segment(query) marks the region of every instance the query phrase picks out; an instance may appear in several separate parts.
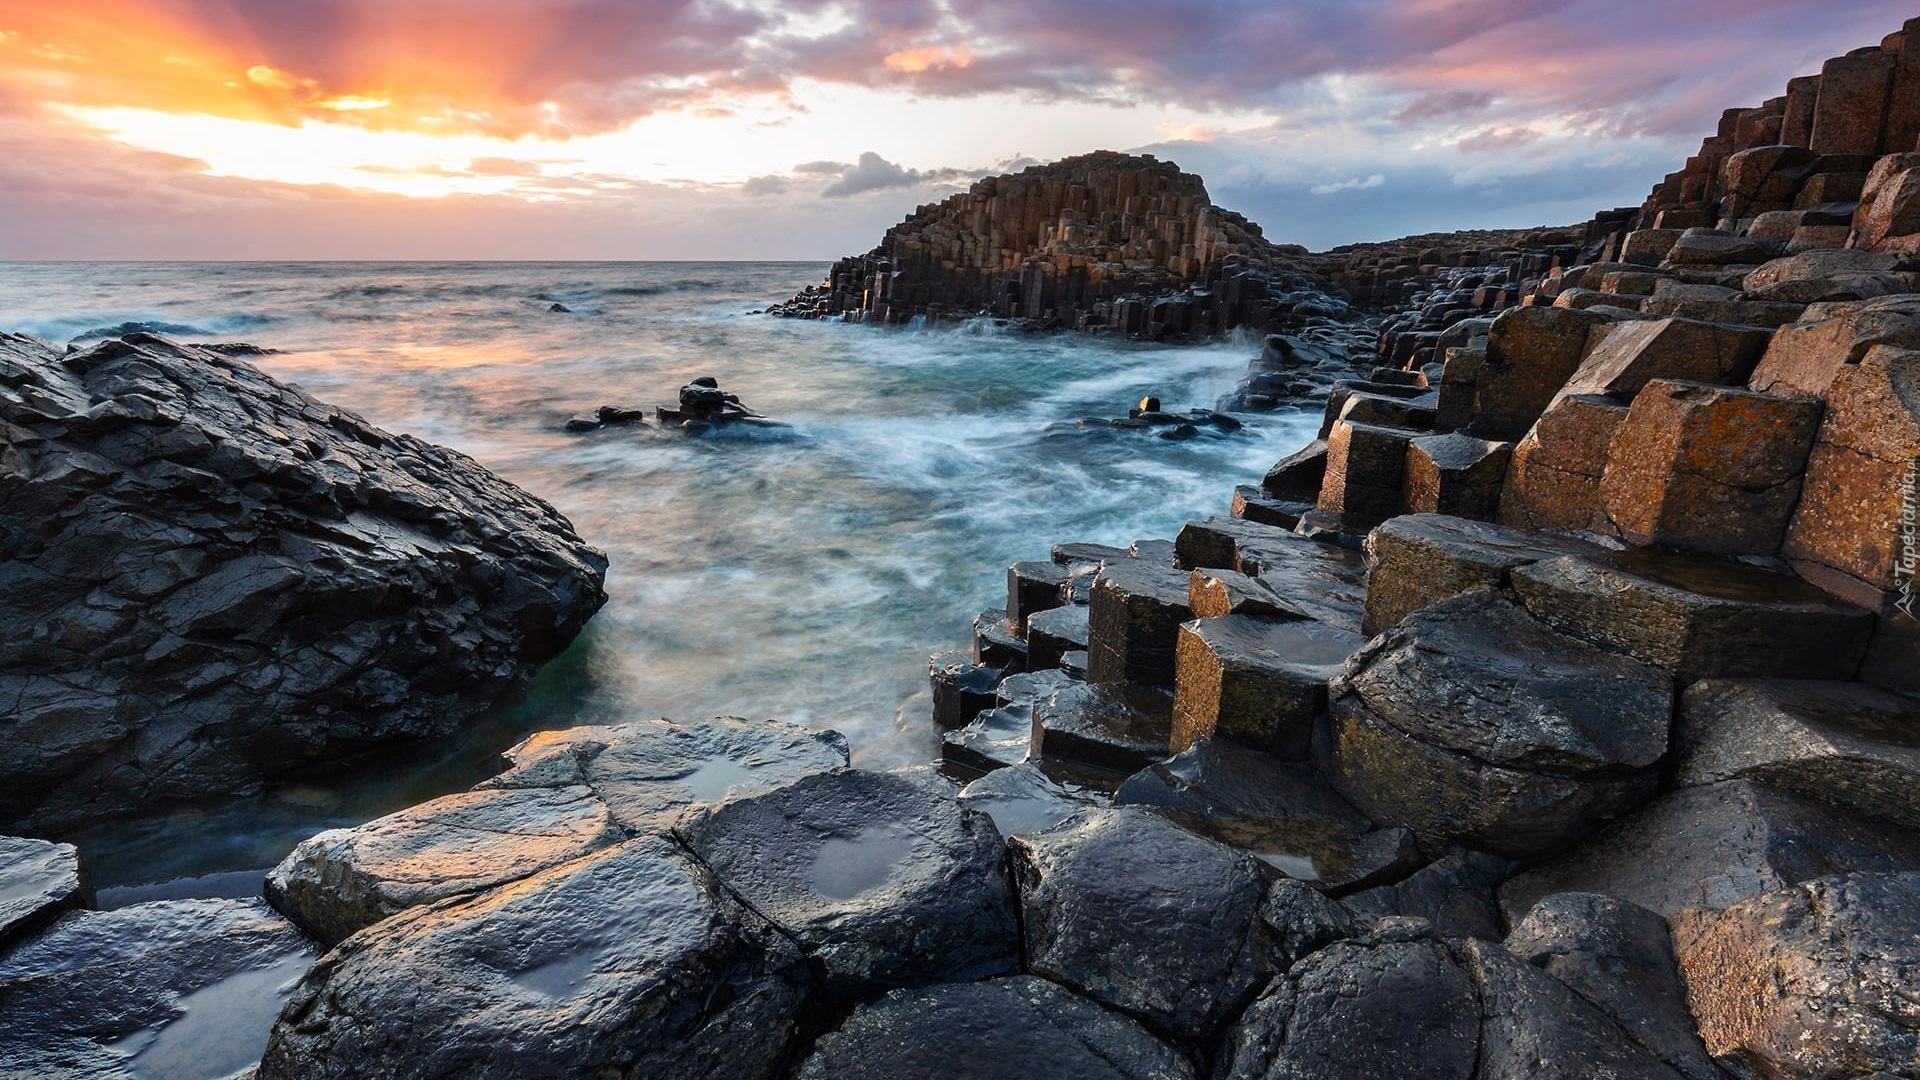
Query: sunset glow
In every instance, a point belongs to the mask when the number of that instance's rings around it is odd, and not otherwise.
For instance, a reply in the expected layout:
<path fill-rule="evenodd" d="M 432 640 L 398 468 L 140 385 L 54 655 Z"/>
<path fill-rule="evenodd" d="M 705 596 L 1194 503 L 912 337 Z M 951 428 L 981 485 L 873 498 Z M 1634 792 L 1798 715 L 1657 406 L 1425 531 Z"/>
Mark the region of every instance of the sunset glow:
<path fill-rule="evenodd" d="M 554 237 L 551 213 L 564 211 L 577 236 L 611 235 L 595 219 L 678 223 L 760 221 L 776 238 L 826 235 L 849 250 L 902 210 L 1006 167 L 1103 148 L 1159 153 L 1204 176 L 1218 199 L 1263 221 L 1276 236 L 1321 244 L 1414 230 L 1424 214 L 1461 223 L 1539 224 L 1638 196 L 1742 95 L 1758 100 L 1828 55 L 1899 24 L 1905 13 L 1888 1 L 1813 17 L 1791 3 L 1742 4 L 1735 19 L 1717 2 L 1659 11 L 1670 30 L 1654 42 L 1616 32 L 1623 10 L 1519 13 L 1493 0 L 1367 0 L 1347 6 L 1173 2 L 1135 15 L 1018 0 L 949 0 L 913 8 L 861 0 L 408 0 L 327 0 L 283 6 L 212 0 L 0 0 L 0 180 L 21 212 L 0 235 L 0 255 L 56 254 L 63 243 L 145 235 L 207 245 L 226 233 L 221 212 L 269 215 L 246 230 L 376 236 L 381 248 L 436 231 L 430 213 L 397 232 L 376 201 L 397 198 L 444 206 L 490 200 L 499 235 Z M 514 207 L 544 207 L 539 224 Z"/>

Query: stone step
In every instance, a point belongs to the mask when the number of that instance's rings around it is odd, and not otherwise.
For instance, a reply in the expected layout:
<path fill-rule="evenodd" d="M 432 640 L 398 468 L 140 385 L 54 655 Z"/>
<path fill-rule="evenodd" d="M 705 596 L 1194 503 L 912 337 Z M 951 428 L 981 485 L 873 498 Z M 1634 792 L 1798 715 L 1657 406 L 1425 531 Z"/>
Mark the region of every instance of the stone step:
<path fill-rule="evenodd" d="M 1172 726 L 1172 699 L 1166 691 L 1138 685 L 1107 686 L 1069 680 L 1031 698 L 1032 714 L 1030 757 L 1070 760 L 1102 768 L 1133 772 L 1168 756 Z"/>
<path fill-rule="evenodd" d="M 1864 815 L 1884 818 L 1911 829 L 1920 829 L 1920 701 L 1857 683 L 1772 679 L 1714 680 L 1696 682 L 1683 696 L 1675 736 L 1678 784 L 1696 786 L 1734 779 L 1748 779 L 1808 795 Z"/>
<path fill-rule="evenodd" d="M 973 662 L 969 654 L 958 652 L 941 652 L 929 657 L 929 679 L 935 724 L 944 731 L 966 725 L 981 711 L 997 704 L 996 689 L 1005 673 L 1002 669 Z"/>
<path fill-rule="evenodd" d="M 1564 556 L 1513 569 L 1512 583 L 1531 613 L 1562 632 L 1674 673 L 1683 684 L 1711 676 L 1851 679 L 1865 654 L 1875 624 L 1873 614 L 1839 601 L 1795 577 L 1734 560 L 1644 549 L 1594 556 Z"/>
<path fill-rule="evenodd" d="M 1089 617 L 1090 609 L 1085 605 L 1070 604 L 1034 613 L 1029 617 L 1027 629 L 1028 669 L 1035 671 L 1061 667 L 1067 654 L 1071 652 L 1085 652 L 1088 646 L 1090 631 Z"/>
<path fill-rule="evenodd" d="M 1279 620 L 1244 614 L 1232 614 L 1182 623 L 1178 638 L 1172 749 L 1180 752 L 1208 739 L 1227 738 L 1292 761 L 1306 759 L 1315 721 L 1326 706 L 1328 681 L 1340 672 L 1348 656 L 1366 642 L 1360 635 L 1308 619 Z"/>
<path fill-rule="evenodd" d="M 1412 612 L 1475 588 L 1507 586 L 1512 570 L 1542 560 L 1566 555 L 1601 554 L 1604 550 L 1597 545 L 1577 539 L 1511 528 L 1440 514 L 1412 514 L 1389 520 L 1368 537 L 1369 570 L 1362 630 L 1374 635 L 1392 626 Z"/>
<path fill-rule="evenodd" d="M 1030 703 L 1017 703 L 994 707 L 980 712 L 966 726 L 942 733 L 942 762 L 974 774 L 985 774 L 1027 761 L 1033 739 L 1033 711 Z"/>
<path fill-rule="evenodd" d="M 1035 613 L 1057 607 L 1063 603 L 1068 574 L 1066 568 L 1054 562 L 1023 561 L 1012 564 L 1007 571 L 1007 601 L 1006 616 L 1018 636 L 1026 638 L 1029 617 Z"/>
<path fill-rule="evenodd" d="M 1284 530 L 1238 519 L 1217 517 L 1185 524 L 1177 541 L 1181 565 L 1191 569 L 1214 568 L 1231 570 L 1255 578 L 1302 615 L 1358 633 L 1365 599 L 1365 559 L 1358 551 L 1312 539 Z"/>
<path fill-rule="evenodd" d="M 1088 669 L 1091 681 L 1098 683 L 1137 683 L 1172 686 L 1174 671 L 1174 654 L 1179 624 L 1191 617 L 1188 601 L 1189 582 L 1187 573 L 1136 559 L 1106 562 L 1095 578 L 1089 610 Z"/>

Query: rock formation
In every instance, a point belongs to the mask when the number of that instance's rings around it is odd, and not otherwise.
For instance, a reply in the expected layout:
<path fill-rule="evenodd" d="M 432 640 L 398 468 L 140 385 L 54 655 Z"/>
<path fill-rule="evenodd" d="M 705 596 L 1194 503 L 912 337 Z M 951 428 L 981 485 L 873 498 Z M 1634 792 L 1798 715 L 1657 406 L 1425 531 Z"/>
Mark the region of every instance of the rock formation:
<path fill-rule="evenodd" d="M 523 684 L 537 665 L 562 651 L 603 601 L 604 556 L 582 542 L 554 508 L 495 477 L 466 457 L 408 436 L 392 436 L 226 355 L 138 333 L 65 354 L 29 338 L 0 334 L 0 589 L 0 742 L 0 820 L 31 831 L 59 828 L 138 806 L 248 790 L 279 771 L 383 744 L 446 734 Z"/>
<path fill-rule="evenodd" d="M 842 317 L 856 322 L 903 323 L 918 317 L 940 322 L 984 315 L 1042 326 L 1108 330 L 1154 338 L 1219 332 L 1239 326 L 1265 327 L 1312 315 L 1344 315 L 1348 306 L 1326 294 L 1302 248 L 1272 245 L 1246 218 L 1213 205 L 1200 178 L 1151 157 L 1098 152 L 976 182 L 969 191 L 923 207 L 891 230 L 872 252 L 836 261 L 825 282 L 772 309 L 775 314 L 809 318 Z"/>

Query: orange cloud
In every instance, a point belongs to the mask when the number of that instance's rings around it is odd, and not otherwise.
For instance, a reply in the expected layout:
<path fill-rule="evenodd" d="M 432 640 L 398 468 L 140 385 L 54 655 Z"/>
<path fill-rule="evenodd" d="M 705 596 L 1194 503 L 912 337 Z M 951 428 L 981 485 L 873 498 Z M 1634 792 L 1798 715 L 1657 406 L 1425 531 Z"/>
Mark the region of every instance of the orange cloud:
<path fill-rule="evenodd" d="M 891 53 L 884 57 L 883 66 L 890 71 L 908 74 L 915 74 L 933 71 L 964 69 L 971 66 L 973 59 L 972 52 L 964 45 L 951 46 L 932 46 L 911 48 Z"/>

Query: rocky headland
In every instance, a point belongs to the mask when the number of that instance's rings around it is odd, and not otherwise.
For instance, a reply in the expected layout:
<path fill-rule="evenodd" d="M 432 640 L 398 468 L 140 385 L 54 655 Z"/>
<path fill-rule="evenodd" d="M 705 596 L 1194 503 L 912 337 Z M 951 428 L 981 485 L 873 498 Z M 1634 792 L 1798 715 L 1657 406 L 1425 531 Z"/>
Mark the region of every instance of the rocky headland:
<path fill-rule="evenodd" d="M 1267 248 L 1167 165 L 1101 155 L 990 182 L 918 215 L 787 312 L 890 322 L 974 312 L 1152 335 L 1244 325 L 1273 330 L 1240 393 L 1247 407 L 1324 403 L 1321 438 L 1231 494 L 1232 511 L 1124 548 L 1066 542 L 1008 568 L 1006 605 L 975 620 L 973 651 L 931 659 L 940 766 L 881 773 L 850 767 L 842 738 L 765 720 L 647 721 L 535 734 L 475 789 L 311 838 L 271 873 L 262 901 L 174 901 L 92 912 L 82 862 L 69 846 L 7 839 L 0 908 L 0 1071 L 39 1076 L 223 1076 L 256 1060 L 264 1078 L 441 1076 L 1247 1078 L 1920 1078 L 1920 621 L 1912 616 L 1920 443 L 1920 266 L 1920 19 L 1899 34 L 1732 118 L 1646 205 L 1563 230 L 1422 237 L 1308 258 Z M 186 361 L 258 389 L 258 373 L 150 338 L 110 344 L 94 364 L 9 340 L 8 390 L 44 416 L 15 447 L 90 433 L 80 392 L 52 389 L 124 360 L 138 379 Z M 236 1053 L 194 1062 L 181 1049 L 203 1016 L 229 1017 Z M 1201 320 L 1153 316 L 1142 281 Z M 1014 236 L 1050 236 L 1049 270 L 1027 260 Z M 367 452 L 427 451 L 376 433 L 357 437 Z M 1277 300 L 1276 279 L 1327 299 Z"/>

